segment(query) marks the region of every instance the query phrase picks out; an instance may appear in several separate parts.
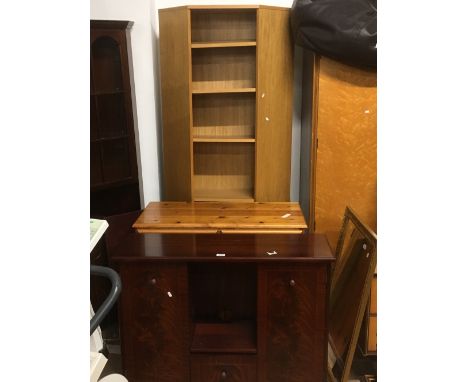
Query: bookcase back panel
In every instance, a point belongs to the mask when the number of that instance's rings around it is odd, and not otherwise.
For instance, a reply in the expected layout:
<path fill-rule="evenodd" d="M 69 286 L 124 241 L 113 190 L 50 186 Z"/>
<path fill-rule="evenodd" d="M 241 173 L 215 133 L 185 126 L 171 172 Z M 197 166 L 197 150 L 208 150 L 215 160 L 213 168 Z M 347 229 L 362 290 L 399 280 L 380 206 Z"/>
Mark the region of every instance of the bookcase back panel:
<path fill-rule="evenodd" d="M 219 199 L 236 199 L 253 198 L 254 158 L 254 145 L 249 143 L 194 143 L 194 177 L 193 175 L 195 200 L 203 200 L 204 198 Z"/>
<path fill-rule="evenodd" d="M 246 10 L 215 10 L 191 10 L 191 26 L 192 42 L 234 41 L 255 41 L 256 37 L 256 9 Z"/>
<path fill-rule="evenodd" d="M 194 49 L 192 49 L 192 91 L 226 90 L 238 88 L 256 88 L 256 73 L 255 69 L 256 63 L 256 51 L 255 47 L 237 47 L 233 48 Z"/>
<path fill-rule="evenodd" d="M 238 137 L 255 138 L 255 133 L 254 129 L 255 121 L 255 93 L 248 93 L 232 94 L 226 93 L 224 94 L 199 94 L 193 96 L 193 133 L 194 137 Z"/>
<path fill-rule="evenodd" d="M 122 93 L 117 93 L 115 94 L 105 94 L 96 96 L 96 101 L 99 109 L 98 118 L 98 124 L 99 138 L 111 138 L 123 135 L 127 133 L 127 129 L 126 114 L 124 94 Z"/>
<path fill-rule="evenodd" d="M 122 73 L 121 68 L 120 53 L 120 46 L 118 41 L 109 36 L 103 36 L 97 38 L 91 45 L 92 54 L 91 55 L 91 64 L 93 68 L 93 88 L 91 92 L 97 93 L 118 91 L 123 89 Z"/>
<path fill-rule="evenodd" d="M 129 154 L 128 143 L 127 139 L 117 139 L 115 140 L 107 141 L 102 143 L 101 148 L 102 168 L 104 180 L 106 182 L 116 181 L 131 177 L 131 172 Z"/>

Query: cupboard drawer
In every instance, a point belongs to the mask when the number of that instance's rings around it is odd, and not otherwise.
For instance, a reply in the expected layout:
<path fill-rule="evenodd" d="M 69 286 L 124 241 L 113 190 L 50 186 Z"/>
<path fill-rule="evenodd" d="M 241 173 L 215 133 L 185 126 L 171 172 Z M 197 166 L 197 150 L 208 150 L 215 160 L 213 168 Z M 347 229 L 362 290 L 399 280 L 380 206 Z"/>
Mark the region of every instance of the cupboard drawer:
<path fill-rule="evenodd" d="M 256 356 L 250 356 L 238 355 L 234 356 L 228 355 L 218 355 L 214 356 L 204 355 L 192 355 L 191 360 L 191 382 L 256 382 L 257 378 L 256 365 Z"/>

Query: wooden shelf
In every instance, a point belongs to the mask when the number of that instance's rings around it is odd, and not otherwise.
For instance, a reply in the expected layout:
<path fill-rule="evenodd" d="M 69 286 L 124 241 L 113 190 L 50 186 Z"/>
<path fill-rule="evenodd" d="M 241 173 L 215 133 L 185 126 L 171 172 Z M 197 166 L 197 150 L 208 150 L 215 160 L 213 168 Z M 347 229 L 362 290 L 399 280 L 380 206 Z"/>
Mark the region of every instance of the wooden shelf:
<path fill-rule="evenodd" d="M 103 137 L 99 138 L 91 139 L 91 143 L 96 143 L 109 141 L 123 139 L 128 139 L 129 135 L 126 133 L 127 134 L 123 134 L 115 136 Z"/>
<path fill-rule="evenodd" d="M 94 91 L 96 92 L 91 91 L 91 96 L 96 96 L 109 95 L 124 94 L 125 92 L 125 90 L 105 90 L 101 91 Z"/>
<path fill-rule="evenodd" d="M 254 354 L 257 352 L 255 327 L 254 322 L 248 321 L 243 321 L 232 323 L 196 323 L 194 327 L 194 331 L 191 349 L 191 353 L 243 353 Z"/>
<path fill-rule="evenodd" d="M 215 41 L 211 42 L 192 42 L 191 47 L 195 49 L 208 48 L 230 47 L 239 47 L 252 46 L 256 46 L 256 41 Z"/>
<path fill-rule="evenodd" d="M 256 92 L 256 88 L 223 88 L 219 87 L 221 88 L 208 88 L 204 89 L 202 88 L 192 89 L 192 94 L 205 94 L 226 93 L 254 93 Z"/>
<path fill-rule="evenodd" d="M 209 142 L 218 143 L 255 143 L 255 138 L 245 137 L 230 137 L 210 136 L 200 136 L 196 137 L 193 137 L 193 142 L 200 142 L 211 143 Z"/>
<path fill-rule="evenodd" d="M 194 192 L 194 201 L 245 201 L 252 202 L 254 201 L 253 194 L 253 190 L 249 189 L 195 189 Z"/>

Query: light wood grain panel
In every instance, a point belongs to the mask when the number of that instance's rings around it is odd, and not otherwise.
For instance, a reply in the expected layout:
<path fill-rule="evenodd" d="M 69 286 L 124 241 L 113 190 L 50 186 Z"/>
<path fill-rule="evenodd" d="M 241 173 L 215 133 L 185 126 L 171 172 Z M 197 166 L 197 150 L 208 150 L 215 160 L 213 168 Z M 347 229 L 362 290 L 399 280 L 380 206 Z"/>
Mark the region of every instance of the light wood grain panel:
<path fill-rule="evenodd" d="M 162 104 L 163 134 L 163 154 L 164 200 L 191 200 L 191 168 L 192 152 L 190 126 L 190 111 L 191 103 L 189 86 L 190 82 L 190 47 L 189 12 L 187 8 L 176 8 L 171 10 L 159 11 L 161 84 Z"/>
<path fill-rule="evenodd" d="M 368 336 L 368 351 L 371 352 L 376 352 L 377 350 L 377 318 L 376 316 L 373 316 L 369 317 L 369 326 L 368 331 L 369 329 Z"/>
<path fill-rule="evenodd" d="M 255 121 L 255 94 L 248 93 L 232 94 L 217 94 L 197 95 L 193 96 L 193 133 L 194 137 L 246 137 L 255 138 L 255 133 L 254 129 Z"/>
<path fill-rule="evenodd" d="M 194 143 L 194 193 L 199 198 L 206 198 L 208 194 L 215 190 L 221 191 L 221 195 L 215 199 L 222 197 L 222 191 L 226 192 L 229 199 L 232 198 L 232 190 L 240 190 L 242 195 L 253 197 L 254 146 L 252 143 L 222 143 L 218 144 L 202 143 Z M 203 192 L 207 189 L 207 193 Z"/>
<path fill-rule="evenodd" d="M 377 278 L 375 275 L 372 281 L 370 299 L 369 313 L 372 314 L 377 314 Z"/>
<path fill-rule="evenodd" d="M 233 48 L 194 49 L 192 49 L 192 87 L 195 92 L 200 91 L 214 89 L 217 91 L 224 89 L 237 88 L 255 88 L 255 63 L 256 51 L 255 47 L 237 47 Z"/>
<path fill-rule="evenodd" d="M 318 78 L 318 86 L 319 98 L 317 106 L 317 132 L 318 144 L 315 168 L 315 214 L 316 232 L 326 233 L 332 247 L 335 247 L 345 207 L 350 206 L 372 230 L 376 230 L 377 146 L 377 134 L 376 130 L 377 116 L 377 102 L 376 73 L 362 70 L 321 57 Z"/>
<path fill-rule="evenodd" d="M 285 10 L 275 10 L 261 7 L 258 11 L 257 47 L 258 51 L 257 64 L 257 85 L 256 164 L 255 197 L 256 201 L 286 201 L 290 199 L 291 142 L 292 109 L 293 53 L 289 23 L 289 12 Z"/>
<path fill-rule="evenodd" d="M 280 210 L 282 211 L 286 209 L 286 212 L 301 211 L 298 202 L 277 202 L 261 203 L 263 202 L 248 203 L 242 202 L 234 203 L 212 202 L 196 203 L 177 201 L 172 201 L 170 202 L 150 202 L 145 209 L 145 212 L 150 209 L 162 208 L 165 209 L 178 209 L 185 208 L 192 209 L 198 213 L 198 211 L 206 209 L 221 209 L 231 211 L 235 211 L 241 209 L 252 211 L 257 211 L 262 210 L 266 211 L 275 210 Z"/>
<path fill-rule="evenodd" d="M 233 47 L 252 46 L 256 46 L 256 41 L 227 41 L 229 42 L 223 41 L 212 41 L 214 42 L 204 43 L 193 43 L 191 44 L 192 48 L 197 49 L 207 48 L 226 47 Z"/>
<path fill-rule="evenodd" d="M 255 41 L 256 35 L 256 9 L 237 9 L 227 10 L 211 9 L 197 10 L 193 9 L 191 12 L 192 32 L 192 42 L 234 41 Z"/>
<path fill-rule="evenodd" d="M 221 143 L 254 143 L 256 139 L 252 138 L 244 138 L 240 136 L 236 136 L 225 138 L 220 138 L 216 136 L 206 136 L 204 137 L 197 137 L 193 138 L 194 143 L 195 142 L 204 142 L 209 143 L 207 142 L 216 143 L 214 142 Z"/>
<path fill-rule="evenodd" d="M 239 202 L 235 203 L 205 202 L 182 203 L 178 202 L 152 202 L 145 209 L 132 226 L 140 232 L 188 232 L 216 232 L 221 229 L 232 232 L 241 230 L 245 233 L 260 232 L 267 230 L 271 233 L 287 232 L 292 233 L 299 233 L 306 228 L 305 221 L 298 203 L 253 203 Z"/>

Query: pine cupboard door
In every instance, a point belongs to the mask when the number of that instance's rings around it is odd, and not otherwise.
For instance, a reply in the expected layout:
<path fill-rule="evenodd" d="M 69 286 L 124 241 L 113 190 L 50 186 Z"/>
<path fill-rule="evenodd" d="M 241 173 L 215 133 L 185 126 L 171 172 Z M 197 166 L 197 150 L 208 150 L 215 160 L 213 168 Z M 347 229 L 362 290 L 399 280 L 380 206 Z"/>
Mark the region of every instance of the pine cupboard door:
<path fill-rule="evenodd" d="M 258 291 L 258 352 L 259 362 L 258 371 L 259 381 L 272 382 L 321 382 L 325 379 L 326 361 L 326 341 L 327 323 L 326 318 L 328 269 L 326 265 L 310 265 L 268 266 L 259 266 Z"/>
<path fill-rule="evenodd" d="M 121 320 L 122 354 L 124 373 L 128 381 L 143 382 L 187 382 L 189 378 L 189 347 L 187 270 L 186 265 L 168 264 L 155 265 L 139 264 L 126 264 L 121 266 L 121 275 L 123 287 L 120 305 L 121 313 Z"/>

